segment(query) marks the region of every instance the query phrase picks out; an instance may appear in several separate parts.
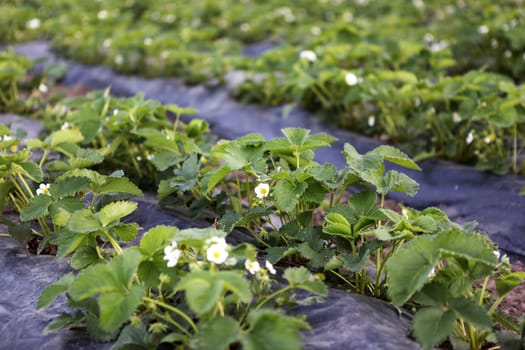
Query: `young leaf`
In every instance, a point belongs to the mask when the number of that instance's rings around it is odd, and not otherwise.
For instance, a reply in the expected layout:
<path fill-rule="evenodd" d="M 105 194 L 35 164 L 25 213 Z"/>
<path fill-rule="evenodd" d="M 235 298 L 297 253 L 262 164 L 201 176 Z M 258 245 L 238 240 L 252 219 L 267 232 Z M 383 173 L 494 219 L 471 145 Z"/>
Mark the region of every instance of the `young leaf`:
<path fill-rule="evenodd" d="M 39 183 L 43 181 L 43 174 L 42 170 L 37 164 L 30 162 L 23 162 L 18 165 L 24 170 L 26 176 L 35 182 Z"/>
<path fill-rule="evenodd" d="M 117 234 L 118 238 L 123 241 L 129 242 L 135 239 L 138 233 L 139 227 L 140 226 L 136 223 L 127 224 L 123 223 L 111 227 L 111 231 L 112 231 Z"/>
<path fill-rule="evenodd" d="M 175 236 L 178 231 L 178 228 L 171 226 L 158 225 L 144 233 L 144 234 L 139 246 L 143 255 L 151 257 L 155 252 L 162 248 Z"/>
<path fill-rule="evenodd" d="M 444 310 L 441 308 L 430 307 L 421 309 L 414 315 L 413 322 L 413 326 L 414 334 L 419 344 L 421 344 L 424 349 L 433 349 L 431 348 L 447 338 L 452 332 L 456 316 L 454 310 Z"/>
<path fill-rule="evenodd" d="M 101 224 L 94 214 L 88 209 L 82 209 L 74 212 L 69 219 L 67 224 L 67 228 L 72 231 L 78 233 L 90 233 L 98 230 L 102 228 Z"/>
<path fill-rule="evenodd" d="M 521 272 L 517 271 L 519 272 L 514 272 L 505 274 L 500 277 L 496 280 L 496 288 L 499 298 L 504 296 L 516 287 L 525 282 L 525 272 Z"/>
<path fill-rule="evenodd" d="M 393 304 L 398 305 L 402 305 L 416 292 L 421 289 L 428 279 L 439 260 L 440 256 L 439 252 L 430 236 L 420 236 L 415 239 L 407 243 L 389 258 L 387 262 L 388 276 L 388 283 L 389 287 L 388 292 Z"/>
<path fill-rule="evenodd" d="M 87 187 L 89 183 L 89 179 L 85 177 L 73 176 L 58 181 L 50 186 L 50 192 L 54 198 L 56 198 L 68 196 L 72 196 L 79 191 Z"/>
<path fill-rule="evenodd" d="M 474 300 L 465 298 L 458 298 L 450 301 L 449 305 L 450 309 L 456 311 L 459 316 L 466 321 L 470 323 L 477 328 L 482 329 L 491 329 L 492 325 L 491 319 L 486 310 Z"/>
<path fill-rule="evenodd" d="M 100 220 L 101 224 L 105 227 L 109 225 L 110 223 L 120 219 L 130 214 L 137 209 L 137 203 L 128 201 L 118 201 L 110 203 L 103 207 L 100 211 Z"/>
<path fill-rule="evenodd" d="M 396 148 L 391 146 L 385 145 L 381 145 L 373 150 L 372 152 L 376 153 L 382 156 L 386 160 L 406 168 L 414 170 L 422 170 L 412 159 L 410 159 L 407 155 Z"/>
<path fill-rule="evenodd" d="M 201 315 L 211 310 L 216 304 L 223 293 L 223 284 L 222 280 L 216 278 L 213 274 L 208 271 L 195 271 L 184 276 L 177 287 L 177 289 L 185 291 L 185 297 L 190 307 L 196 314 Z"/>
<path fill-rule="evenodd" d="M 315 279 L 311 272 L 304 267 L 299 267 L 297 268 L 288 268 L 285 270 L 283 275 L 290 285 L 292 287 L 300 288 L 323 296 L 328 294 L 328 290 L 325 284 L 320 281 Z"/>
<path fill-rule="evenodd" d="M 59 295 L 68 290 L 69 286 L 74 279 L 73 273 L 68 273 L 61 278 L 56 282 L 46 287 L 42 292 L 38 300 L 37 305 L 37 309 L 40 311 L 48 308 L 51 304 Z"/>
<path fill-rule="evenodd" d="M 304 322 L 296 318 L 287 317 L 283 315 L 278 311 L 270 310 L 260 310 L 251 312 L 248 316 L 248 322 L 250 326 L 251 332 L 244 334 L 241 339 L 244 350 L 273 350 L 278 349 L 297 350 L 302 349 L 302 343 L 299 329 L 307 329 L 308 325 Z"/>
<path fill-rule="evenodd" d="M 136 196 L 143 196 L 142 191 L 134 184 L 126 178 L 118 177 L 106 177 L 104 183 L 98 188 L 93 191 L 99 194 L 110 193 L 125 193 L 130 194 Z"/>
<path fill-rule="evenodd" d="M 23 208 L 20 216 L 22 221 L 29 221 L 38 218 L 43 217 L 47 215 L 49 206 L 52 202 L 52 198 L 47 195 L 38 195 L 30 199 L 29 203 Z"/>
<path fill-rule="evenodd" d="M 232 318 L 228 316 L 223 317 L 218 317 L 213 319 L 209 322 L 200 327 L 199 333 L 198 333 L 191 338 L 189 343 L 191 348 L 205 350 L 228 349 L 230 345 L 238 341 L 241 334 L 241 330 L 237 322 Z"/>
<path fill-rule="evenodd" d="M 141 285 L 133 285 L 130 290 L 125 293 L 121 291 L 102 294 L 98 300 L 100 311 L 100 327 L 107 332 L 112 332 L 117 330 L 135 311 L 140 304 L 145 294 L 145 287 Z"/>
<path fill-rule="evenodd" d="M 298 183 L 285 180 L 280 180 L 275 184 L 274 191 L 276 200 L 276 204 L 279 209 L 289 214 L 293 214 L 299 201 L 300 196 L 303 194 L 307 187 L 307 184 L 303 182 Z"/>

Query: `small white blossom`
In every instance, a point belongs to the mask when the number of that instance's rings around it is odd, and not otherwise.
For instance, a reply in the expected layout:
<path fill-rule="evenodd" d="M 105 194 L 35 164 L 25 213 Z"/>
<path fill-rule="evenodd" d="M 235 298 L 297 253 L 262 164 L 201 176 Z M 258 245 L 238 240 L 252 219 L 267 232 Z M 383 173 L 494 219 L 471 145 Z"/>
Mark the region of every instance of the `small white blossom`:
<path fill-rule="evenodd" d="M 172 241 L 170 245 L 164 248 L 164 257 L 163 259 L 168 261 L 167 264 L 168 267 L 173 267 L 177 265 L 179 259 L 181 254 L 181 250 L 179 249 L 178 248 L 177 243 L 176 241 Z"/>
<path fill-rule="evenodd" d="M 250 29 L 250 24 L 248 23 L 242 23 L 240 26 L 240 30 L 243 32 L 248 32 Z"/>
<path fill-rule="evenodd" d="M 111 47 L 112 41 L 111 39 L 107 38 L 103 41 L 102 45 L 104 48 L 108 48 Z"/>
<path fill-rule="evenodd" d="M 265 266 L 269 273 L 273 275 L 276 274 L 276 271 L 273 265 L 274 264 L 272 264 L 267 260 L 266 259 Z"/>
<path fill-rule="evenodd" d="M 40 19 L 36 18 L 34 18 L 26 22 L 26 28 L 29 29 L 33 29 L 31 30 L 37 29 L 40 27 L 41 23 Z"/>
<path fill-rule="evenodd" d="M 488 137 L 487 135 L 484 139 L 484 142 L 487 144 L 491 143 L 492 139 L 489 134 Z"/>
<path fill-rule="evenodd" d="M 6 135 L 0 138 L 0 140 L 1 142 L 5 142 L 10 141 L 14 139 L 13 137 L 9 135 Z"/>
<path fill-rule="evenodd" d="M 424 4 L 423 0 L 412 0 L 412 4 L 417 8 L 423 8 L 425 4 Z"/>
<path fill-rule="evenodd" d="M 261 199 L 267 197 L 269 194 L 270 189 L 268 184 L 266 183 L 261 183 L 256 186 L 255 191 L 257 198 Z"/>
<path fill-rule="evenodd" d="M 468 134 L 465 140 L 465 141 L 467 144 L 471 144 L 473 142 L 474 138 L 474 131 L 470 130 Z"/>
<path fill-rule="evenodd" d="M 459 113 L 455 112 L 452 115 L 452 119 L 454 123 L 458 123 L 462 121 L 462 119 Z"/>
<path fill-rule="evenodd" d="M 369 127 L 373 127 L 375 124 L 375 116 L 369 116 L 368 119 L 368 125 Z"/>
<path fill-rule="evenodd" d="M 250 259 L 246 259 L 245 263 L 245 267 L 252 275 L 259 271 L 260 271 L 260 266 L 258 262 L 256 261 L 251 261 Z"/>
<path fill-rule="evenodd" d="M 66 122 L 61 126 L 61 130 L 66 130 L 72 127 L 73 125 L 68 122 Z"/>
<path fill-rule="evenodd" d="M 38 189 L 36 190 L 36 194 L 39 195 L 46 195 L 50 196 L 51 195 L 49 190 L 50 186 L 50 184 L 40 184 Z"/>
<path fill-rule="evenodd" d="M 438 52 L 443 50 L 448 47 L 448 42 L 446 41 L 439 41 L 441 42 L 434 43 L 430 46 L 430 50 L 433 52 Z"/>
<path fill-rule="evenodd" d="M 434 41 L 434 35 L 430 33 L 426 33 L 423 37 L 423 39 L 426 43 L 430 43 Z"/>
<path fill-rule="evenodd" d="M 317 56 L 314 51 L 309 50 L 305 50 L 300 52 L 300 59 L 305 60 L 310 62 L 314 62 L 317 60 Z"/>
<path fill-rule="evenodd" d="M 164 17 L 164 21 L 168 23 L 172 23 L 176 20 L 176 16 L 172 14 L 169 14 Z"/>
<path fill-rule="evenodd" d="M 500 254 L 499 250 L 494 250 L 493 253 L 496 257 L 499 261 L 500 255 Z"/>
<path fill-rule="evenodd" d="M 489 32 L 489 28 L 485 25 L 482 25 L 478 27 L 478 33 L 484 35 L 488 33 Z"/>
<path fill-rule="evenodd" d="M 511 58 L 512 56 L 512 52 L 510 50 L 506 50 L 504 53 L 504 57 L 507 58 Z"/>
<path fill-rule="evenodd" d="M 222 264 L 226 261 L 228 257 L 227 246 L 226 244 L 216 243 L 215 244 L 211 244 L 207 249 L 207 260 L 214 263 L 218 264 Z"/>
<path fill-rule="evenodd" d="M 408 210 L 405 208 L 403 208 L 401 212 L 403 217 L 407 219 L 408 219 Z"/>
<path fill-rule="evenodd" d="M 104 9 L 100 11 L 99 11 L 97 15 L 97 18 L 101 20 L 105 20 L 108 16 L 108 11 Z"/>
<path fill-rule="evenodd" d="M 48 88 L 44 83 L 40 83 L 38 89 L 39 91 L 43 93 L 47 93 L 48 92 Z"/>
<path fill-rule="evenodd" d="M 152 38 L 146 37 L 148 38 L 145 38 L 143 42 L 145 46 L 149 46 L 152 45 L 153 41 Z"/>
<path fill-rule="evenodd" d="M 358 77 L 353 73 L 352 72 L 348 72 L 345 76 L 345 81 L 347 85 L 352 86 L 356 85 L 362 82 L 362 78 Z"/>
<path fill-rule="evenodd" d="M 312 35 L 317 36 L 319 36 L 321 33 L 321 29 L 317 26 L 313 26 L 315 27 L 312 27 L 310 31 Z"/>
<path fill-rule="evenodd" d="M 122 65 L 124 63 L 124 59 L 122 55 L 118 54 L 117 54 L 114 59 L 115 64 L 120 65 Z"/>

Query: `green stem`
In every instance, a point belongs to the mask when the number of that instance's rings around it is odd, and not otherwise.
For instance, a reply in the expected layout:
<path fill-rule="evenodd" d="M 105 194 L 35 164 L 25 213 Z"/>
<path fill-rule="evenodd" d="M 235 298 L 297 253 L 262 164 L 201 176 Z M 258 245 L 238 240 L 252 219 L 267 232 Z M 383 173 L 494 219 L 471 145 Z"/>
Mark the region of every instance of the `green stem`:
<path fill-rule="evenodd" d="M 284 288 L 279 290 L 278 290 L 265 298 L 256 306 L 256 310 L 258 310 L 266 303 L 270 300 L 278 295 L 279 295 L 292 289 L 294 287 L 288 286 Z"/>
<path fill-rule="evenodd" d="M 170 323 L 186 335 L 189 336 L 192 334 L 180 324 L 174 320 L 168 315 L 163 315 L 157 312 L 153 313 L 158 317 L 161 318 Z"/>
<path fill-rule="evenodd" d="M 272 246 L 262 240 L 252 229 L 246 226 L 243 227 L 256 239 L 256 240 L 267 248 L 269 248 Z"/>
<path fill-rule="evenodd" d="M 46 148 L 39 163 L 39 166 L 41 169 L 49 153 L 49 149 L 47 148 Z"/>
<path fill-rule="evenodd" d="M 482 286 L 482 287 L 478 303 L 481 305 L 483 304 L 483 298 L 489 281 L 489 277 L 486 277 Z"/>
<path fill-rule="evenodd" d="M 103 230 L 101 231 L 108 240 L 117 254 L 118 255 L 122 254 L 122 249 L 117 242 L 109 233 L 107 230 Z"/>
<path fill-rule="evenodd" d="M 500 298 L 499 296 L 491 307 L 488 312 L 489 315 L 492 315 L 501 302 L 503 301 L 504 297 L 505 296 L 501 296 Z"/>
<path fill-rule="evenodd" d="M 332 273 L 341 279 L 346 283 L 354 290 L 356 290 L 356 286 L 354 285 L 347 279 L 343 276 L 337 272 L 333 270 L 327 270 Z"/>
<path fill-rule="evenodd" d="M 145 297 L 144 300 L 151 303 L 155 304 L 166 309 L 175 313 L 183 318 L 193 329 L 195 333 L 198 333 L 198 329 L 194 322 L 192 321 L 190 317 L 180 310 L 170 305 L 160 301 L 147 297 Z"/>

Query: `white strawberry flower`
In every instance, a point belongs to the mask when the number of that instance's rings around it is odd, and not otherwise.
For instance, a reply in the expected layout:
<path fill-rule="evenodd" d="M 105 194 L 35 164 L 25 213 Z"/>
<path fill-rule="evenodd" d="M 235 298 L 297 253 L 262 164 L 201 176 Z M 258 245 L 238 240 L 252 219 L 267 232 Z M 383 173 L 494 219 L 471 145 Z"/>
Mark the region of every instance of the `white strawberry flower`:
<path fill-rule="evenodd" d="M 368 119 L 368 125 L 369 127 L 373 127 L 375 124 L 375 116 L 369 116 Z"/>
<path fill-rule="evenodd" d="M 50 197 L 50 190 L 49 192 L 50 184 L 40 184 L 38 189 L 36 190 L 36 194 L 39 195 L 49 195 Z"/>
<path fill-rule="evenodd" d="M 472 129 L 468 134 L 465 140 L 465 141 L 467 144 L 471 144 L 474 140 L 474 132 Z"/>
<path fill-rule="evenodd" d="M 216 238 L 220 241 L 217 243 L 213 243 L 208 247 L 206 252 L 208 261 L 218 264 L 222 264 L 223 263 L 227 260 L 228 256 L 227 247 L 228 247 L 225 241 L 224 240 L 224 245 L 220 239 L 221 238 Z"/>
<path fill-rule="evenodd" d="M 348 72 L 345 76 L 345 81 L 348 86 L 354 86 L 362 82 L 362 78 L 357 76 L 353 73 L 352 72 Z"/>
<path fill-rule="evenodd" d="M 260 266 L 258 262 L 257 261 L 253 261 L 249 259 L 246 259 L 245 263 L 245 267 L 252 275 L 259 271 L 260 271 Z"/>
<path fill-rule="evenodd" d="M 262 199 L 268 196 L 269 194 L 270 189 L 268 184 L 266 183 L 261 183 L 256 186 L 255 191 L 257 198 Z"/>
<path fill-rule="evenodd" d="M 273 275 L 276 274 L 276 271 L 273 265 L 274 264 L 272 264 L 267 260 L 266 259 L 265 266 L 269 273 Z"/>
<path fill-rule="evenodd" d="M 179 249 L 176 241 L 172 241 L 170 245 L 165 247 L 164 250 L 164 257 L 163 259 L 168 261 L 167 264 L 168 267 L 173 267 L 177 265 L 179 259 L 181 254 L 181 250 Z"/>
<path fill-rule="evenodd" d="M 41 23 L 40 19 L 36 18 L 34 18 L 26 22 L 26 28 L 29 29 L 33 29 L 31 30 L 37 29 L 40 27 Z"/>
<path fill-rule="evenodd" d="M 304 50 L 300 52 L 300 57 L 303 61 L 304 60 L 311 62 L 315 62 L 317 60 L 317 56 L 316 53 L 310 50 Z"/>

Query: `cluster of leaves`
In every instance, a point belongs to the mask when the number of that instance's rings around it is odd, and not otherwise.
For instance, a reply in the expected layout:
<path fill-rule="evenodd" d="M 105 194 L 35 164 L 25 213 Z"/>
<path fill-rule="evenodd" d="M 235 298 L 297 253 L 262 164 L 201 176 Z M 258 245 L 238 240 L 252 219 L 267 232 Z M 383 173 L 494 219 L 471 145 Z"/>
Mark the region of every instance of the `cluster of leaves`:
<path fill-rule="evenodd" d="M 242 4 L 230 0 L 214 1 L 199 1 L 177 6 L 168 1 L 159 1 L 149 4 L 119 0 L 85 4 L 68 0 L 43 2 L 37 6 L 32 2 L 10 0 L 3 3 L 0 21 L 7 32 L 2 37 L 9 41 L 30 40 L 40 31 L 52 39 L 54 47 L 66 56 L 89 63 L 104 63 L 119 71 L 149 75 L 175 75 L 191 83 L 223 84 L 226 73 L 234 69 L 241 69 L 247 78 L 231 92 L 245 101 L 272 104 L 290 103 L 321 111 L 342 125 L 371 135 L 386 136 L 419 158 L 437 156 L 477 165 L 481 169 L 498 173 L 523 172 L 520 156 L 520 142 L 523 138 L 521 86 L 510 86 L 512 80 L 520 80 L 525 64 L 523 58 L 525 43 L 521 37 L 524 13 L 518 2 L 511 0 L 494 3 L 487 0 L 470 3 L 454 1 L 324 1 L 302 0 L 291 5 L 284 1 L 248 1 Z M 242 56 L 244 45 L 265 41 L 276 46 L 257 58 Z M 317 58 L 307 65 L 298 55 L 306 48 Z M 362 83 L 348 87 L 347 73 L 363 79 Z M 507 75 L 508 79 L 487 74 L 484 69 Z M 487 83 L 494 80 L 502 81 L 503 87 Z M 450 75 L 471 71 L 463 76 Z"/>
<path fill-rule="evenodd" d="M 61 293 L 66 293 L 69 306 L 76 311 L 63 314 L 50 323 L 44 332 L 52 332 L 64 327 L 85 326 L 93 337 L 100 340 L 116 339 L 115 349 L 137 346 L 156 347 L 162 343 L 202 349 L 239 344 L 248 349 L 256 349 L 283 344 L 292 349 L 301 349 L 300 330 L 309 326 L 299 318 L 285 315 L 282 308 L 318 300 L 304 297 L 296 298 L 295 290 L 304 290 L 315 296 L 327 295 L 326 285 L 304 267 L 286 269 L 283 273 L 286 286 L 271 277 L 275 272 L 270 262 L 262 269 L 258 263 L 256 248 L 249 244 L 230 246 L 223 240 L 226 232 L 215 229 L 191 229 L 179 231 L 176 227 L 158 226 L 146 232 L 138 244 L 135 244 L 140 224 L 123 220 L 137 209 L 137 203 L 128 199 L 142 195 L 142 191 L 114 166 L 151 149 L 155 150 L 155 155 L 144 160 L 157 165 L 163 160 L 174 165 L 189 157 L 182 152 L 199 151 L 198 141 L 202 142 L 208 126 L 195 119 L 187 124 L 180 121 L 180 114 L 191 110 L 144 100 L 139 96 L 129 99 L 113 99 L 104 91 L 55 107 L 62 112 L 48 114 L 49 134 L 45 137 L 24 140 L 11 134 L 9 128 L 3 124 L 0 130 L 0 175 L 1 223 L 7 226 L 10 235 L 22 242 L 39 237 L 38 253 L 51 244 L 57 247 L 57 259 L 68 257 L 72 268 L 80 272 L 68 274 L 42 292 L 38 305 L 39 309 L 46 309 Z M 173 123 L 166 127 L 168 109 L 176 114 Z M 105 113 L 114 105 L 121 109 L 107 118 Z M 133 152 L 117 152 L 124 142 Z M 107 176 L 93 168 L 108 171 L 113 166 L 112 172 Z M 175 259 L 171 254 L 173 246 L 178 247 Z M 229 260 L 217 260 L 225 254 L 229 255 Z M 112 163 L 103 164 L 106 158 L 112 158 Z M 219 249 L 217 257 L 209 251 Z M 135 121 L 136 129 L 128 119 Z M 119 143 L 113 149 L 109 144 Z"/>
<path fill-rule="evenodd" d="M 525 275 L 510 272 L 508 259 L 497 260 L 494 243 L 471 227 L 453 224 L 442 211 L 431 207 L 421 211 L 406 208 L 400 213 L 384 206 L 385 196 L 393 191 L 415 196 L 419 184 L 398 169 L 420 170 L 417 164 L 404 153 L 391 146 L 382 146 L 363 154 L 347 143 L 343 151 L 347 164 L 343 169 L 315 162 L 315 150 L 330 146 L 336 139 L 326 134 L 313 134 L 305 128 L 283 128 L 283 137 L 269 140 L 258 134 L 248 134 L 236 140 L 222 140 L 212 145 L 206 122 L 196 119 L 183 123 L 181 115 L 195 112 L 190 109 L 143 100 L 142 96 L 125 99 L 111 98 L 107 90 L 65 102 L 50 109 L 44 122 L 48 127 L 48 136 L 22 141 L 3 126 L 0 130 L 2 156 L 0 165 L 2 210 L 10 208 L 19 214 L 19 219 L 8 213 L 1 217 L 12 235 L 23 242 L 34 235 L 42 237 L 39 249 L 55 243 L 59 259 L 71 255 L 71 266 L 80 271 L 76 276 L 68 275 L 44 291 L 38 307 L 45 308 L 64 291 L 76 313 L 62 315 L 48 327 L 48 331 L 83 323 L 99 339 L 118 339 L 115 346 L 169 343 L 205 348 L 211 344 L 240 344 L 247 348 L 259 348 L 262 335 L 272 331 L 272 343 L 288 340 L 291 348 L 300 348 L 299 330 L 306 324 L 274 309 L 297 302 L 292 291 L 300 289 L 323 296 L 326 292 L 316 274 L 326 274 L 326 280 L 334 286 L 415 307 L 414 336 L 427 349 L 448 338 L 458 346 L 466 342 L 475 350 L 487 341 L 503 341 L 503 336 L 519 343 L 520 325 L 497 312 L 497 306 L 508 292 L 524 281 Z M 145 177 L 157 185 L 157 193 L 162 202 L 183 205 L 198 213 L 209 211 L 218 217 L 218 229 L 180 231 L 172 227 L 156 227 L 143 236 L 138 246 L 122 249 L 121 242 L 134 242 L 139 232 L 138 224 L 122 220 L 138 207 L 130 198 L 143 192 L 123 175 L 128 173 L 139 184 Z M 215 246 L 235 260 L 230 264 L 210 256 L 210 246 L 235 229 L 248 232 L 270 263 L 293 261 L 309 267 L 287 269 L 283 274 L 289 285 L 281 287 L 270 280 L 271 269 L 255 265 L 257 250 L 250 244 Z M 487 280 L 496 277 L 497 297 L 487 292 Z M 503 324 L 511 333 L 496 332 L 495 322 Z"/>

